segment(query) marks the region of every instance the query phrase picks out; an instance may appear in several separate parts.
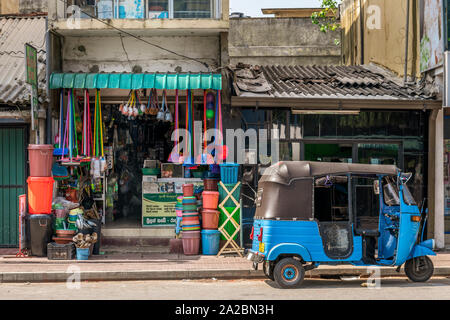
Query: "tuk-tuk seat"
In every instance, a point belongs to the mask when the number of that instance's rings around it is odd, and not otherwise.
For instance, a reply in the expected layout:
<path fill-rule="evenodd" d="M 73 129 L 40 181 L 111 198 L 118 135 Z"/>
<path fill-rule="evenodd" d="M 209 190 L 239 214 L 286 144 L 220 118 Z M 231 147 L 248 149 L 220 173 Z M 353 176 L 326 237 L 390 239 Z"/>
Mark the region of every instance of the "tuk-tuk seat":
<path fill-rule="evenodd" d="M 380 235 L 380 234 L 379 230 L 367 230 L 355 229 L 355 234 L 358 235 L 370 237 L 374 237 L 378 238 Z"/>

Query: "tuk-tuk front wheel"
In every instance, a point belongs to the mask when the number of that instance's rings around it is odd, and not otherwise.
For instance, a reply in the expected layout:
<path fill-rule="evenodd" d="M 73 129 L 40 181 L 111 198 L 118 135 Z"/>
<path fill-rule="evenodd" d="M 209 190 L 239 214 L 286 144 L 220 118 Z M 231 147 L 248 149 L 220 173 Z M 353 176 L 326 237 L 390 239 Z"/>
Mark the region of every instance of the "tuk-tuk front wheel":
<path fill-rule="evenodd" d="M 418 257 L 406 261 L 405 266 L 405 272 L 407 276 L 411 281 L 416 282 L 424 282 L 430 279 L 433 274 L 434 270 L 433 264 L 430 258 L 426 256 Z"/>
<path fill-rule="evenodd" d="M 273 274 L 275 281 L 283 288 L 295 288 L 300 286 L 304 279 L 305 273 L 304 267 L 302 266 L 301 262 L 295 259 L 291 258 L 284 258 L 278 262 L 275 266 Z"/>

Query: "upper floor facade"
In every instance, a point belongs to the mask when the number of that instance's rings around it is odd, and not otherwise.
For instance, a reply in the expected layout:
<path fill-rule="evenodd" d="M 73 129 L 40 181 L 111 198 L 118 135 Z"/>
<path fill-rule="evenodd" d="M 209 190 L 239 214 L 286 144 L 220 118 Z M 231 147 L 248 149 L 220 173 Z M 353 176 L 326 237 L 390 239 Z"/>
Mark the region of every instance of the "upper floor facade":
<path fill-rule="evenodd" d="M 109 32 L 115 33 L 118 29 L 140 33 L 144 35 L 156 35 L 173 34 L 178 35 L 201 34 L 216 34 L 229 31 L 229 0 L 48 0 L 48 15 L 50 26 L 60 34 L 73 36 L 82 35 L 104 35 Z"/>

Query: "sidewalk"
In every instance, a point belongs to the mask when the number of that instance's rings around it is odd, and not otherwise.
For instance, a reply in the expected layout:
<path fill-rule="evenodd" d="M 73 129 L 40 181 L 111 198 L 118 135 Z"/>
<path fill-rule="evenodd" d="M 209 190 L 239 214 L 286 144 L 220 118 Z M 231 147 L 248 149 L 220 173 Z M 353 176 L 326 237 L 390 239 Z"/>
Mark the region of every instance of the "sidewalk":
<path fill-rule="evenodd" d="M 7 249 L 0 249 L 0 282 L 55 282 L 66 281 L 69 276 L 73 275 L 73 271 L 80 271 L 80 281 L 169 280 L 198 279 L 236 279 L 265 278 L 261 269 L 256 271 L 252 269 L 252 263 L 243 258 L 228 255 L 224 257 L 206 256 L 187 256 L 175 254 L 121 254 L 93 256 L 87 261 L 69 260 L 71 261 L 52 260 L 37 257 L 27 258 L 11 258 L 17 250 Z M 319 268 L 307 272 L 306 277 L 325 275 L 355 275 L 368 276 L 368 269 L 364 267 L 340 266 L 319 266 Z M 450 276 L 450 251 L 440 253 L 435 257 L 431 257 L 435 267 L 435 276 Z M 404 276 L 404 272 L 397 273 L 393 267 L 381 267 L 381 276 Z"/>

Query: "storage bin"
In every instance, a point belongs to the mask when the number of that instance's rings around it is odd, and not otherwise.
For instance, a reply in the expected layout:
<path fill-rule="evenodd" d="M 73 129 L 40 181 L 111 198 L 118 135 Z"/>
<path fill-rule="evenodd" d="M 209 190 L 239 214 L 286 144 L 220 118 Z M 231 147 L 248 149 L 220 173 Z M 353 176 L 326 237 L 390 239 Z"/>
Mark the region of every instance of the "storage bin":
<path fill-rule="evenodd" d="M 75 258 L 75 245 L 72 243 L 65 244 L 49 243 L 47 246 L 47 256 L 49 260 L 71 260 Z"/>
<path fill-rule="evenodd" d="M 52 177 L 53 153 L 54 149 L 52 145 L 42 145 L 30 144 L 27 149 L 28 149 L 30 169 L 30 176 L 35 177 Z"/>
<path fill-rule="evenodd" d="M 220 168 L 221 180 L 224 184 L 236 184 L 238 181 L 239 164 L 229 163 L 222 163 L 224 164 L 220 164 Z"/>
<path fill-rule="evenodd" d="M 219 202 L 219 192 L 213 191 L 204 191 L 202 195 L 203 197 L 203 208 L 205 209 L 209 209 L 216 210 L 218 206 Z"/>
<path fill-rule="evenodd" d="M 220 212 L 216 210 L 204 209 L 202 211 L 202 228 L 205 229 L 213 230 L 217 230 L 219 225 L 219 218 Z"/>
<path fill-rule="evenodd" d="M 52 177 L 30 177 L 27 179 L 28 189 L 28 198 L 29 214 L 51 214 L 52 212 L 53 186 L 54 180 Z"/>
<path fill-rule="evenodd" d="M 77 260 L 88 260 L 90 253 L 90 248 L 76 248 L 76 254 Z"/>
<path fill-rule="evenodd" d="M 185 255 L 198 255 L 200 250 L 200 247 L 201 235 L 200 231 L 183 231 L 182 236 L 183 247 L 183 251 Z"/>
<path fill-rule="evenodd" d="M 224 184 L 224 185 L 227 190 L 226 191 L 222 185 L 219 185 L 219 204 L 221 204 L 227 196 L 229 191 L 230 192 L 235 187 L 237 183 L 235 184 Z M 242 184 L 240 184 L 232 194 L 232 196 L 238 203 L 240 202 L 240 198 L 241 188 Z M 223 206 L 226 207 L 235 207 L 236 205 L 233 200 L 229 197 Z"/>
<path fill-rule="evenodd" d="M 183 196 L 185 197 L 189 197 L 194 196 L 194 185 L 192 184 L 183 184 L 182 186 L 183 192 Z"/>
<path fill-rule="evenodd" d="M 205 179 L 203 180 L 204 186 L 204 190 L 207 191 L 218 191 L 218 179 Z"/>
<path fill-rule="evenodd" d="M 51 241 L 53 233 L 53 215 L 43 214 L 35 214 L 29 216 L 29 234 L 31 254 L 32 256 L 47 257 L 47 246 Z"/>
<path fill-rule="evenodd" d="M 202 251 L 203 255 L 217 255 L 219 251 L 220 237 L 221 233 L 219 231 L 215 230 L 204 230 L 201 232 L 202 240 Z"/>
<path fill-rule="evenodd" d="M 224 230 L 226 230 L 230 236 L 235 232 L 236 228 L 232 222 L 228 221 L 226 225 L 224 226 Z M 220 210 L 219 221 L 219 227 L 223 225 L 223 224 L 227 218 L 227 216 L 222 209 L 218 209 Z M 232 219 L 239 225 L 240 225 L 240 217 L 241 213 L 239 208 L 238 211 L 233 215 Z M 234 211 L 235 207 L 225 207 L 224 209 L 230 214 Z M 237 240 L 237 236 L 239 235 L 239 231 L 233 238 L 233 240 Z M 226 240 L 226 239 L 222 234 L 221 236 L 221 240 Z"/>

